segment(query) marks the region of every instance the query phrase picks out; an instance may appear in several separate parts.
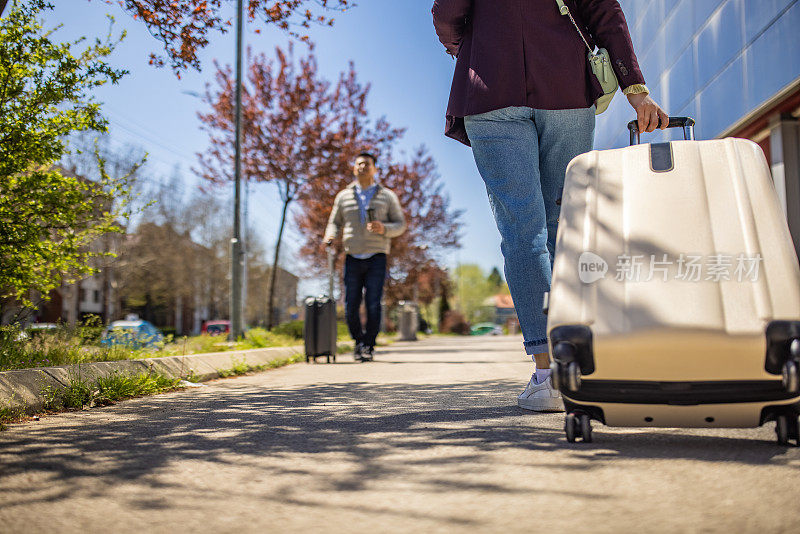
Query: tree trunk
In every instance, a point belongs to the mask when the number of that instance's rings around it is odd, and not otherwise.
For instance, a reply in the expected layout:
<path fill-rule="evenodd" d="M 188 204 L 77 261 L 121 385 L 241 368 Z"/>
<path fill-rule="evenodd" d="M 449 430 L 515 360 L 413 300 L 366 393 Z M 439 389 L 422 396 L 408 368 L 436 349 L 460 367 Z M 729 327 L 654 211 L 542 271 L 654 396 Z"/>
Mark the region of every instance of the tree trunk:
<path fill-rule="evenodd" d="M 110 322 L 110 281 L 108 270 L 110 269 L 110 265 L 106 265 L 103 269 L 102 276 L 102 300 L 101 315 L 104 326 Z"/>
<path fill-rule="evenodd" d="M 441 287 L 438 318 L 439 322 L 439 327 L 441 330 L 441 325 L 443 324 L 446 313 L 450 310 L 450 305 L 448 301 L 448 297 L 447 286 L 446 282 L 441 284 Z"/>
<path fill-rule="evenodd" d="M 0 16 L 2 15 L 7 4 L 7 1 L 9 0 L 0 0 Z"/>
<path fill-rule="evenodd" d="M 183 299 L 181 295 L 177 295 L 175 302 L 175 314 L 174 318 L 175 326 L 175 335 L 183 335 Z"/>
<path fill-rule="evenodd" d="M 73 313 L 74 313 L 73 320 L 69 322 L 70 326 L 75 326 L 79 324 L 80 320 L 81 296 L 81 281 L 79 280 L 74 283 L 74 290 Z"/>
<path fill-rule="evenodd" d="M 110 309 L 111 287 L 110 271 L 111 267 L 111 262 L 106 258 L 102 267 L 102 304 L 101 313 L 103 324 L 106 325 L 110 323 Z M 106 252 L 110 251 L 110 238 L 108 233 L 104 237 Z"/>
<path fill-rule="evenodd" d="M 276 244 L 273 264 L 270 277 L 270 283 L 268 297 L 268 302 L 267 329 L 271 329 L 274 325 L 274 308 L 275 286 L 277 275 L 279 253 L 282 240 L 282 236 L 284 229 L 288 206 L 292 199 L 290 196 L 284 201 L 279 232 Z"/>

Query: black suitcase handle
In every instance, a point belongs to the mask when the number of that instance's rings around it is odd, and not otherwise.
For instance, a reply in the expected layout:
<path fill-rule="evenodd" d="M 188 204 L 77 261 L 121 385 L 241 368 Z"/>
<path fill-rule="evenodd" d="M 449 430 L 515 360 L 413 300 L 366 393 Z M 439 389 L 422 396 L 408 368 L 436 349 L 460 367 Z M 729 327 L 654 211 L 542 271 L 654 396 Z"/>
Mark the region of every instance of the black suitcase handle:
<path fill-rule="evenodd" d="M 695 140 L 694 131 L 695 120 L 690 117 L 670 117 L 667 128 L 682 128 L 684 133 L 684 140 Z M 627 126 L 630 132 L 630 145 L 632 146 L 640 143 L 640 134 L 637 119 L 629 122 Z M 659 127 L 660 125 L 660 118 L 659 120 Z"/>
<path fill-rule="evenodd" d="M 333 301 L 334 297 L 334 286 L 335 266 L 336 250 L 332 247 L 327 247 L 328 269 L 328 286 L 329 296 Z"/>

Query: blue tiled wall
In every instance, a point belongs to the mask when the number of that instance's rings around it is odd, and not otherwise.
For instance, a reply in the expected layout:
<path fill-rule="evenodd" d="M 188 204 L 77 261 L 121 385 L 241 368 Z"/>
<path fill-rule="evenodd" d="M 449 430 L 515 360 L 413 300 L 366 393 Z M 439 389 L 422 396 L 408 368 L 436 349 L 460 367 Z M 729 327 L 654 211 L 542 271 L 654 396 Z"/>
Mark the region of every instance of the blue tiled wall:
<path fill-rule="evenodd" d="M 657 101 L 672 115 L 691 115 L 699 122 L 695 133 L 699 140 L 718 136 L 742 117 L 756 108 L 800 76 L 800 0 L 620 0 L 628 22 L 637 55 L 648 85 Z M 636 117 L 624 96 L 618 94 L 608 111 L 598 118 L 595 146 L 601 149 L 628 145 L 627 122 Z M 646 139 L 654 141 L 677 138 L 681 132 L 674 130 L 667 134 L 652 134 Z"/>

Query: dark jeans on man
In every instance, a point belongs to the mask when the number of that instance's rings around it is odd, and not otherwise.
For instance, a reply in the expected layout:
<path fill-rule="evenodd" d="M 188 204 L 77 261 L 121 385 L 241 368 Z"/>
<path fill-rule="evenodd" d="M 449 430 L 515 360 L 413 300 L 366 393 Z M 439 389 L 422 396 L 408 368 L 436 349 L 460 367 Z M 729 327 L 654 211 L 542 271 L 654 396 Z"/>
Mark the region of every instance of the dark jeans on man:
<path fill-rule="evenodd" d="M 386 270 L 387 257 L 383 252 L 364 259 L 357 259 L 347 254 L 344 271 L 345 297 L 345 316 L 350 333 L 355 342 L 367 347 L 374 347 L 376 338 L 379 331 L 381 318 L 381 301 Z M 360 317 L 360 307 L 362 299 L 364 293 L 367 315 L 366 330 L 363 326 Z"/>

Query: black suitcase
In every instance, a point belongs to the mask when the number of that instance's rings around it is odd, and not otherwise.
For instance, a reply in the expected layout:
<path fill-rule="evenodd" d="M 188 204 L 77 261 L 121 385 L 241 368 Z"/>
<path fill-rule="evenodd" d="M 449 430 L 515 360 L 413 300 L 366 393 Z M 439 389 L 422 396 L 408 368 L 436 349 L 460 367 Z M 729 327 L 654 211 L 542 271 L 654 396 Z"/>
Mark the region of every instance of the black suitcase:
<path fill-rule="evenodd" d="M 336 304 L 333 298 L 333 275 L 334 259 L 333 255 L 329 250 L 329 296 L 309 297 L 305 299 L 305 307 L 304 336 L 306 360 L 308 362 L 312 359 L 316 362 L 316 357 L 325 356 L 328 363 L 336 361 L 337 328 L 336 315 Z"/>

